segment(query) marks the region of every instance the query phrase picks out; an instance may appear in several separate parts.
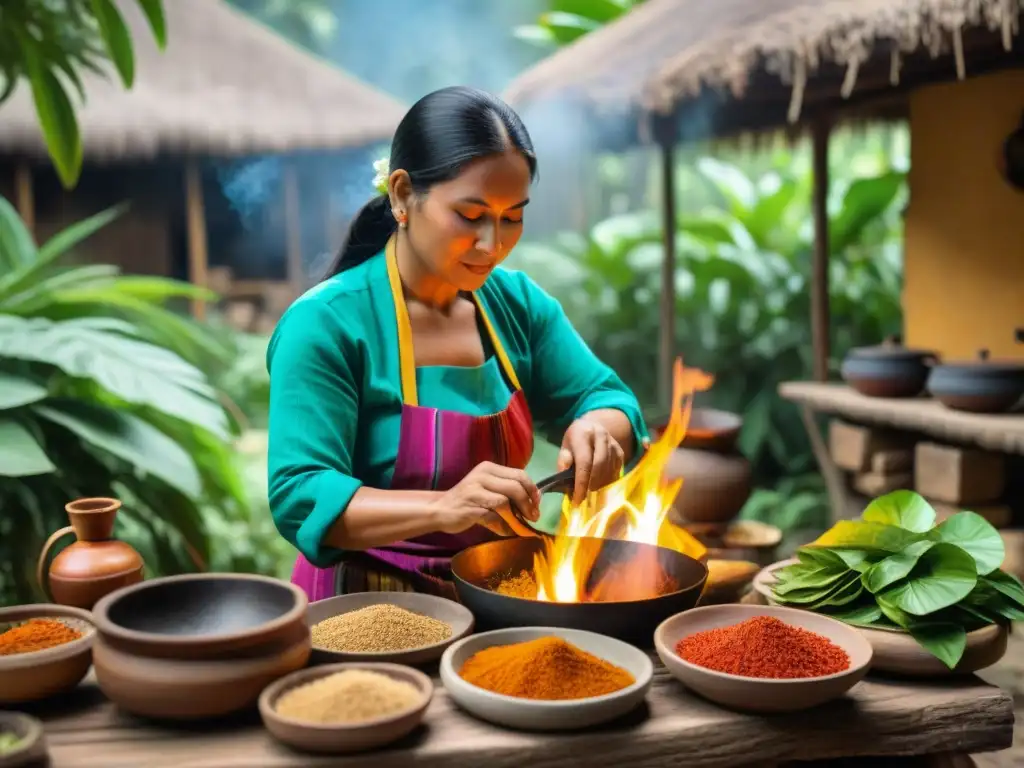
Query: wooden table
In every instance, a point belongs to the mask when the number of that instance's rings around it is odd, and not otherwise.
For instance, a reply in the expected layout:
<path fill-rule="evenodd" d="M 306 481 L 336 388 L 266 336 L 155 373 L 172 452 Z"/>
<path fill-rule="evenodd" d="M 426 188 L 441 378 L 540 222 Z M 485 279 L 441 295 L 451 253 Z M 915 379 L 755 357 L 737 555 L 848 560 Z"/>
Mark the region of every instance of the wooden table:
<path fill-rule="evenodd" d="M 656 662 L 655 680 L 645 709 L 616 724 L 577 734 L 541 735 L 508 731 L 480 722 L 458 710 L 439 684 L 422 730 L 394 748 L 359 757 L 319 758 L 295 753 L 273 741 L 255 719 L 183 728 L 158 727 L 121 713 L 104 698 L 90 677 L 58 707 L 54 702 L 27 710 L 45 720 L 52 768 L 304 768 L 308 766 L 370 766 L 377 768 L 564 768 L 575 765 L 641 768 L 725 766 L 880 755 L 967 754 L 1004 749 L 1012 743 L 1014 712 L 1010 695 L 975 678 L 938 685 L 867 679 L 854 688 L 847 698 L 810 712 L 766 718 L 729 712 L 691 696 Z"/>

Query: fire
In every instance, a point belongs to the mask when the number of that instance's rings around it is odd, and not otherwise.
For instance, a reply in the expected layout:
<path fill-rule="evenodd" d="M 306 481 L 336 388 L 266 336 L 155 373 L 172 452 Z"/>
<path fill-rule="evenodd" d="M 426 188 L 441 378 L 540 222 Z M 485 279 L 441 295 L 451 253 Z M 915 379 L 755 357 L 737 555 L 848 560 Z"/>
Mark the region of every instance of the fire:
<path fill-rule="evenodd" d="M 631 471 L 613 484 L 590 495 L 576 508 L 567 496 L 564 502 L 561 521 L 555 536 L 546 541 L 545 551 L 535 556 L 534 573 L 538 587 L 537 600 L 552 602 L 573 602 L 641 599 L 658 593 L 659 584 L 666 578 L 656 558 L 631 561 L 609 570 L 588 594 L 587 582 L 600 549 L 592 547 L 581 547 L 579 537 L 612 538 L 659 545 L 696 558 L 704 557 L 707 549 L 691 535 L 668 519 L 668 513 L 682 486 L 682 478 L 668 483 L 663 480 L 664 469 L 672 453 L 682 442 L 689 422 L 694 392 L 707 390 L 713 382 L 712 376 L 696 369 L 686 368 L 678 358 L 673 369 L 673 398 L 669 425 Z"/>

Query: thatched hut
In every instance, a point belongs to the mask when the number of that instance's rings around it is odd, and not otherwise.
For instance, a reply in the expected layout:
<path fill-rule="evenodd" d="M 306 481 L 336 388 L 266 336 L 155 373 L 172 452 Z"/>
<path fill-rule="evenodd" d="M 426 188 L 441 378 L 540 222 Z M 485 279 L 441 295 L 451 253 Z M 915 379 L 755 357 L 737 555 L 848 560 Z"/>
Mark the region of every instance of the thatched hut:
<path fill-rule="evenodd" d="M 273 282 L 289 284 L 284 300 L 301 285 L 302 260 L 316 244 L 301 241 L 312 228 L 299 220 L 320 217 L 319 234 L 334 227 L 332 212 L 323 210 L 324 158 L 345 149 L 365 147 L 388 139 L 404 110 L 398 102 L 299 49 L 221 0 L 176 0 L 166 3 L 168 45 L 159 51 L 135 2 L 119 3 L 132 32 L 137 62 L 134 88 L 125 92 L 116 78 L 83 74 L 86 101 L 79 113 L 84 149 L 84 170 L 78 188 L 66 194 L 49 167 L 29 89 L 23 85 L 0 109 L 0 190 L 14 202 L 40 238 L 104 206 L 125 199 L 133 200 L 130 212 L 88 243 L 96 259 L 118 262 L 129 271 L 157 274 L 186 273 L 197 284 L 209 283 L 211 259 L 225 261 L 215 219 L 230 219 L 214 166 L 221 161 L 275 155 L 285 159 L 277 176 L 285 235 L 274 259 L 282 271 Z M 245 254 L 235 254 L 235 266 L 245 268 Z M 367 163 L 367 186 L 373 172 Z"/>
<path fill-rule="evenodd" d="M 671 147 L 680 139 L 726 137 L 773 130 L 808 131 L 813 135 L 816 183 L 814 206 L 816 233 L 812 290 L 815 378 L 824 383 L 829 377 L 828 228 L 826 205 L 829 126 L 850 116 L 903 115 L 909 122 L 911 137 L 910 205 L 906 215 L 904 321 L 906 344 L 935 350 L 945 358 L 965 358 L 984 346 L 996 357 L 1024 360 L 1024 240 L 1021 236 L 1024 177 L 1024 41 L 1021 36 L 1024 0 L 650 0 L 621 19 L 553 55 L 517 80 L 506 95 L 517 106 L 567 99 L 596 112 L 630 113 L 650 129 L 664 152 L 666 222 L 674 211 Z M 870 400 L 834 384 L 787 384 L 783 393 L 811 409 L 824 410 L 1008 453 L 1024 453 L 1024 417 L 968 416 L 931 403 Z M 665 281 L 662 351 L 666 364 L 672 355 L 672 280 Z M 674 274 L 672 226 L 666 226 L 665 277 Z M 830 464 L 816 429 L 810 430 L 824 465 Z M 842 496 L 836 476 L 830 478 L 835 500 Z"/>

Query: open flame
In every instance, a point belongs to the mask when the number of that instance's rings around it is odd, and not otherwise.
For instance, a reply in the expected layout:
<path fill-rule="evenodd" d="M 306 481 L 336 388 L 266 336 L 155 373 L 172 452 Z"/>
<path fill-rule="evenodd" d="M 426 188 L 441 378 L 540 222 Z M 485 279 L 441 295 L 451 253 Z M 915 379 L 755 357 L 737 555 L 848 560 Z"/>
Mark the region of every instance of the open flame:
<path fill-rule="evenodd" d="M 667 578 L 652 549 L 650 558 L 638 558 L 608 570 L 598 584 L 588 591 L 588 579 L 600 549 L 580 546 L 579 537 L 612 538 L 659 545 L 698 559 L 706 556 L 706 548 L 690 534 L 670 521 L 668 514 L 682 486 L 682 478 L 668 483 L 663 478 L 664 470 L 673 451 L 682 443 L 690 419 L 694 392 L 708 390 L 714 377 L 697 369 L 687 368 L 677 358 L 673 371 L 673 396 L 669 425 L 631 471 L 613 484 L 590 495 L 576 508 L 567 496 L 563 504 L 561 521 L 555 536 L 546 540 L 545 550 L 535 556 L 534 574 L 537 584 L 537 600 L 553 602 L 616 601 L 643 599 L 661 593 L 660 587 Z"/>

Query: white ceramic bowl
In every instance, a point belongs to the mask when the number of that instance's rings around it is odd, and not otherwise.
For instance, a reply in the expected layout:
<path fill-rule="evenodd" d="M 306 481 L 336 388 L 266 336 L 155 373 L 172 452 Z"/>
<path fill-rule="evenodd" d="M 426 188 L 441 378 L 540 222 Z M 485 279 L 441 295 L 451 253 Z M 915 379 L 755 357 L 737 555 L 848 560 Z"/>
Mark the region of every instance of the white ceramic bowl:
<path fill-rule="evenodd" d="M 602 635 L 581 630 L 547 627 L 528 627 L 503 629 L 470 636 L 450 646 L 441 658 L 440 677 L 449 694 L 458 705 L 473 715 L 496 724 L 514 729 L 544 731 L 575 730 L 610 721 L 629 712 L 643 702 L 651 685 L 654 665 L 648 655 L 627 643 Z M 493 646 L 514 644 L 551 636 L 559 637 L 586 651 L 630 672 L 636 682 L 620 691 L 592 698 L 554 701 L 525 699 L 497 694 L 466 682 L 459 674 L 464 663 L 477 652 Z"/>
<path fill-rule="evenodd" d="M 781 607 L 729 604 L 694 609 L 669 618 L 658 627 L 655 634 L 655 646 L 659 656 L 671 674 L 690 690 L 715 703 L 736 710 L 765 713 L 788 712 L 810 708 L 842 696 L 862 679 L 870 667 L 872 656 L 872 645 L 854 628 L 834 619 L 806 611 Z M 827 676 L 795 679 L 773 679 L 753 678 L 719 672 L 687 662 L 675 653 L 675 647 L 681 639 L 702 631 L 738 624 L 757 616 L 772 616 L 789 624 L 826 637 L 849 654 L 850 665 L 847 670 Z"/>
<path fill-rule="evenodd" d="M 372 606 L 388 604 L 444 622 L 453 628 L 451 636 L 441 642 L 395 652 L 340 652 L 313 645 L 312 664 L 318 664 L 361 661 L 416 665 L 438 660 L 447 647 L 471 632 L 474 626 L 474 615 L 459 603 L 442 597 L 418 593 L 384 592 L 366 592 L 338 596 L 310 603 L 306 613 L 306 623 L 310 628 L 326 619 Z"/>

